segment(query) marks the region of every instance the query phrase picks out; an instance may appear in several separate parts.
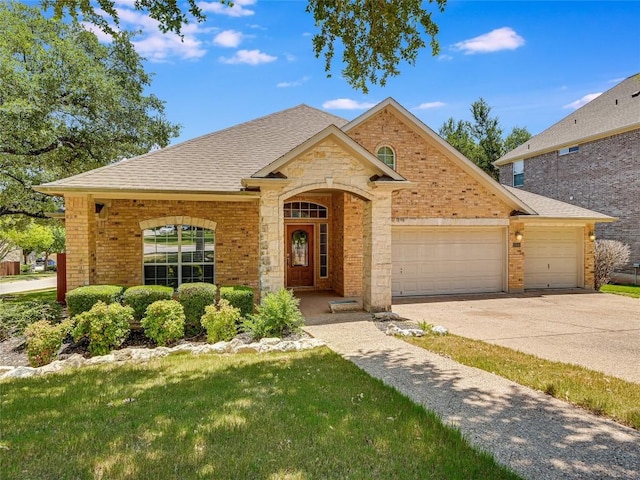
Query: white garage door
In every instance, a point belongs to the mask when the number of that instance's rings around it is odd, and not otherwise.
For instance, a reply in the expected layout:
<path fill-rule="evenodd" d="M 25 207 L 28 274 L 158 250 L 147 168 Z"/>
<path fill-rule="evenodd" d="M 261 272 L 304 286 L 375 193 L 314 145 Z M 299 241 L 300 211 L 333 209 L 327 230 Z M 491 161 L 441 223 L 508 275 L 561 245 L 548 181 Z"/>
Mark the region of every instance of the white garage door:
<path fill-rule="evenodd" d="M 504 289 L 505 255 L 505 232 L 503 228 L 480 228 L 402 227 L 394 227 L 392 231 L 392 295 L 397 296 L 408 296 L 465 293 L 498 292 Z"/>
<path fill-rule="evenodd" d="M 582 242 L 581 229 L 575 228 L 566 228 L 548 229 L 527 227 L 524 233 L 525 272 L 524 270 L 525 289 L 554 288 L 574 288 L 579 286 L 581 277 L 580 270 L 582 265 L 581 258 Z"/>

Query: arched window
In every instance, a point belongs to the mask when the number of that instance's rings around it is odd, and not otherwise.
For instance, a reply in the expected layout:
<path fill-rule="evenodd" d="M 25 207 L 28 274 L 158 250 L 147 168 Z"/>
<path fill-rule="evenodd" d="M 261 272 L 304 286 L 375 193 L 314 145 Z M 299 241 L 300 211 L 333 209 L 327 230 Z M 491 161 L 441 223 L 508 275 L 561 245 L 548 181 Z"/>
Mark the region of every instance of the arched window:
<path fill-rule="evenodd" d="M 378 149 L 377 156 L 379 160 L 380 160 L 388 166 L 393 169 L 395 169 L 395 153 L 391 147 L 387 146 L 383 146 Z"/>
<path fill-rule="evenodd" d="M 290 202 L 284 204 L 284 218 L 328 218 L 327 212 L 327 208 L 319 204 L 308 202 Z"/>
<path fill-rule="evenodd" d="M 143 230 L 143 245 L 144 285 L 163 285 L 177 288 L 180 284 L 190 282 L 198 282 L 215 283 L 215 230 L 189 225 L 177 224 L 160 226 Z"/>

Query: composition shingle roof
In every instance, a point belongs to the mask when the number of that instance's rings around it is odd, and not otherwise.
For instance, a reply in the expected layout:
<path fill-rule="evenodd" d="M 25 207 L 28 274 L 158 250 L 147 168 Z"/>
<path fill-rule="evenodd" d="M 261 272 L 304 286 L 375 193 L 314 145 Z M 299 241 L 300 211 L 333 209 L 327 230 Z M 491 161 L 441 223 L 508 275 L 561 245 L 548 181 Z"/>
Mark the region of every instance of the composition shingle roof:
<path fill-rule="evenodd" d="M 241 178 L 249 177 L 254 173 L 285 154 L 331 124 L 341 127 L 346 124 L 347 120 L 305 105 L 301 105 L 222 130 L 189 140 L 182 143 L 70 177 L 42 185 L 44 190 L 67 189 L 111 189 L 151 191 L 230 192 L 241 190 Z"/>
<path fill-rule="evenodd" d="M 494 163 L 501 165 L 525 158 L 536 156 L 546 152 L 589 141 L 640 127 L 640 73 L 628 78 L 611 89 L 607 91 L 539 134 L 534 136 L 528 141 L 506 154 Z"/>
<path fill-rule="evenodd" d="M 548 218 L 581 219 L 591 219 L 599 221 L 613 221 L 614 218 L 604 214 L 550 198 L 535 194 L 518 188 L 502 185 L 506 189 L 537 213 L 538 216 Z"/>

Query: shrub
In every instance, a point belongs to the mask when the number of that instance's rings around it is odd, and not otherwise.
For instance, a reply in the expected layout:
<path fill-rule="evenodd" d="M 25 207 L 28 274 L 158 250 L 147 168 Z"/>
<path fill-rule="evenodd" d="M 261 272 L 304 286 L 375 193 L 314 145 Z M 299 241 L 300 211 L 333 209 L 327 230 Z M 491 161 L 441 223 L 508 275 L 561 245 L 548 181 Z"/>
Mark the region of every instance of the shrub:
<path fill-rule="evenodd" d="M 59 322 L 62 312 L 61 306 L 54 302 L 29 301 L 21 302 L 3 302 L 0 299 L 0 342 L 12 335 L 21 335 L 26 327 L 31 324 L 41 320 L 47 320 L 53 323 Z"/>
<path fill-rule="evenodd" d="M 205 307 L 215 303 L 217 289 L 215 285 L 206 283 L 183 283 L 178 288 L 178 299 L 184 308 L 185 318 L 185 333 L 190 336 L 198 334 L 202 332 L 202 327 L 200 321 L 202 316 L 205 312 Z"/>
<path fill-rule="evenodd" d="M 121 286 L 107 285 L 93 285 L 76 288 L 66 293 L 66 301 L 68 308 L 69 316 L 74 316 L 90 310 L 99 300 L 106 304 L 116 303 L 120 301 L 123 289 Z"/>
<path fill-rule="evenodd" d="M 243 323 L 244 328 L 249 331 L 256 338 L 260 338 L 274 336 L 281 337 L 289 333 L 298 332 L 304 323 L 304 319 L 298 307 L 300 300 L 295 297 L 291 291 L 285 289 L 281 289 L 276 292 L 267 294 L 257 308 L 257 314 L 249 316 Z"/>
<path fill-rule="evenodd" d="M 31 265 L 26 264 L 22 264 L 21 266 L 20 264 L 20 272 L 21 274 L 25 274 L 30 273 L 32 268 Z"/>
<path fill-rule="evenodd" d="M 163 346 L 180 338 L 184 335 L 185 317 L 183 307 L 178 301 L 170 300 L 159 300 L 154 302 L 146 308 L 146 313 L 141 322 L 146 336 L 155 341 L 158 345 Z"/>
<path fill-rule="evenodd" d="M 224 286 L 220 288 L 220 298 L 228 301 L 230 305 L 239 309 L 241 317 L 245 318 L 254 313 L 254 292 L 252 288 L 244 286 Z"/>
<path fill-rule="evenodd" d="M 76 342 L 86 336 L 89 340 L 89 352 L 93 355 L 103 355 L 108 354 L 112 347 L 120 346 L 126 338 L 130 330 L 130 323 L 133 318 L 133 309 L 128 306 L 123 306 L 117 303 L 106 304 L 99 300 L 90 310 L 82 313 L 74 317 L 77 323 L 73 331 L 73 337 Z"/>
<path fill-rule="evenodd" d="M 595 265 L 595 289 L 599 290 L 602 285 L 609 283 L 611 275 L 615 269 L 624 265 L 629 261 L 630 255 L 630 246 L 615 240 L 597 240 L 595 243 L 595 257 L 594 261 Z"/>
<path fill-rule="evenodd" d="M 173 291 L 172 287 L 156 285 L 141 285 L 128 288 L 123 295 L 123 304 L 133 307 L 134 313 L 134 318 L 139 321 L 144 317 L 147 307 L 159 300 L 171 300 L 173 295 Z"/>
<path fill-rule="evenodd" d="M 51 362 L 59 349 L 65 336 L 73 329 L 73 321 L 69 319 L 57 324 L 53 324 L 46 320 L 40 320 L 27 326 L 24 332 L 27 339 L 27 354 L 31 367 L 37 367 L 45 365 Z"/>
<path fill-rule="evenodd" d="M 207 340 L 212 343 L 220 341 L 230 341 L 237 333 L 237 322 L 241 319 L 241 314 L 239 309 L 231 305 L 229 301 L 225 299 L 221 299 L 217 305 L 209 305 L 205 307 L 205 313 L 201 319 L 201 323 L 207 332 Z"/>

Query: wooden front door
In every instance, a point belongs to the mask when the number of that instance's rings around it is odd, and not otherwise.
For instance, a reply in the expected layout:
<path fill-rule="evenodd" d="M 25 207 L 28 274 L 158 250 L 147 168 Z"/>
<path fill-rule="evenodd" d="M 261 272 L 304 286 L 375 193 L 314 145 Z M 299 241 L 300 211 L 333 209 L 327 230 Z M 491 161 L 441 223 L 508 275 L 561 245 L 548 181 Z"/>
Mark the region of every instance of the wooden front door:
<path fill-rule="evenodd" d="M 314 286 L 314 252 L 313 247 L 314 229 L 314 225 L 301 225 L 291 224 L 286 226 L 286 240 L 287 278 L 287 287 Z"/>

